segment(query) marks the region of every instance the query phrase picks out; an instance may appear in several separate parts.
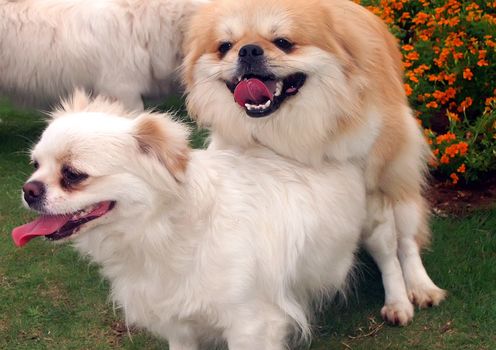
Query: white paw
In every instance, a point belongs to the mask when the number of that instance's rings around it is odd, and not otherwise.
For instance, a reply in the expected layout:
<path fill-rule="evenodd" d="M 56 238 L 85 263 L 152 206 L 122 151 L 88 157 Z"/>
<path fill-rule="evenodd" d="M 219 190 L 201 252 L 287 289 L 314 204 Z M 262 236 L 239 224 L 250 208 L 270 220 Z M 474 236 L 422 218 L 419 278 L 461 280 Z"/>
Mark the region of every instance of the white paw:
<path fill-rule="evenodd" d="M 414 310 L 413 306 L 410 302 L 406 301 L 404 302 L 398 302 L 386 304 L 381 310 L 381 315 L 384 320 L 389 323 L 395 325 L 404 326 L 411 322 L 412 318 L 413 320 Z"/>
<path fill-rule="evenodd" d="M 425 286 L 415 286 L 407 289 L 408 296 L 410 300 L 413 304 L 418 306 L 422 308 L 430 307 L 439 305 L 447 296 L 447 292 L 441 289 L 434 285 L 430 286 Z"/>

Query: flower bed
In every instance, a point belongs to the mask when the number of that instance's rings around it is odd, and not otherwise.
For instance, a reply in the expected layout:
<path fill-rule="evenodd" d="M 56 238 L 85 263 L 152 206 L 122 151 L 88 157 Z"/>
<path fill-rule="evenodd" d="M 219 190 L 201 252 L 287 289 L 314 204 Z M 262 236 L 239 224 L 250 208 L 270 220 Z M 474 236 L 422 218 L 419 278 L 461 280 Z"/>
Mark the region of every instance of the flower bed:
<path fill-rule="evenodd" d="M 363 0 L 359 2 L 384 20 L 398 39 L 404 59 L 405 75 L 405 90 L 432 147 L 434 156 L 430 164 L 435 176 L 455 184 L 475 182 L 496 174 L 496 69 L 495 61 L 496 41 L 496 1 L 482 2 L 450 0 L 446 1 L 370 0 Z"/>

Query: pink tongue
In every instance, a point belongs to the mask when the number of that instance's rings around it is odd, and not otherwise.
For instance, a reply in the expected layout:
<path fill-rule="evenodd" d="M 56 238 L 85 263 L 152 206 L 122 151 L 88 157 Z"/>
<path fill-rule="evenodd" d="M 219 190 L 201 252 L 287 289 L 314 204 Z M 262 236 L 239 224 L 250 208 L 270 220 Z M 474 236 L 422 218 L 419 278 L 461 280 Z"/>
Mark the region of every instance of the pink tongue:
<path fill-rule="evenodd" d="M 265 103 L 268 99 L 273 100 L 273 94 L 268 88 L 262 81 L 255 78 L 252 78 L 247 80 L 242 80 L 236 87 L 234 93 L 234 98 L 237 103 L 244 108 L 246 103 L 248 103 L 256 105 Z"/>
<path fill-rule="evenodd" d="M 71 216 L 69 215 L 58 215 L 56 216 L 42 216 L 35 220 L 31 222 L 16 228 L 12 231 L 12 237 L 16 245 L 20 247 L 24 245 L 37 236 L 43 236 L 48 235 L 53 233 L 63 226 L 67 222 L 68 222 Z"/>

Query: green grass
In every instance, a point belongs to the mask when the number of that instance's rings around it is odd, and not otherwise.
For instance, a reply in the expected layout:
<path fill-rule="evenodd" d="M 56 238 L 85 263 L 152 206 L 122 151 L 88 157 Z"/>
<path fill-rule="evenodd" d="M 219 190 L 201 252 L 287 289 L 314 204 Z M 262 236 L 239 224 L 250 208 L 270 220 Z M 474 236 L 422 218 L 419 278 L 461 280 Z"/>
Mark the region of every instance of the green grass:
<path fill-rule="evenodd" d="M 142 331 L 132 330 L 130 339 L 122 324 L 122 315 L 118 310 L 114 312 L 108 297 L 108 285 L 99 275 L 96 266 L 91 266 L 68 246 L 53 245 L 38 238 L 22 249 L 15 248 L 10 237 L 11 228 L 26 222 L 31 216 L 20 204 L 20 187 L 31 171 L 26 152 L 36 140 L 44 126 L 42 116 L 31 112 L 19 112 L 5 103 L 0 104 L 0 349 L 165 349 L 167 344 Z M 496 209 L 477 213 L 464 219 L 438 218 L 433 221 L 434 240 L 432 250 L 425 253 L 424 260 L 431 277 L 450 292 L 449 299 L 438 308 L 418 311 L 412 324 L 404 328 L 392 327 L 382 324 L 379 312 L 384 297 L 378 271 L 368 257 L 363 256 L 360 277 L 346 303 L 335 303 L 325 308 L 316 327 L 316 336 L 311 349 L 496 349 Z M 198 146 L 202 144 L 206 132 L 194 132 L 192 144 Z M 181 100 L 170 100 L 163 109 L 180 107 Z"/>

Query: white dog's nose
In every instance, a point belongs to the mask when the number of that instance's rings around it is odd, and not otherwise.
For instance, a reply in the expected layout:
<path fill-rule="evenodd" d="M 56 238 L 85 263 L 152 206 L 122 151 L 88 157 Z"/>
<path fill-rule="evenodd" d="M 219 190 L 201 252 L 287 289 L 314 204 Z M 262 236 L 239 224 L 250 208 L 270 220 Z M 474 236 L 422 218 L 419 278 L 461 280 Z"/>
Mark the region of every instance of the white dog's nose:
<path fill-rule="evenodd" d="M 24 198 L 28 205 L 32 205 L 38 203 L 43 197 L 45 193 L 45 187 L 43 183 L 39 181 L 31 181 L 24 184 L 24 185 L 22 189 L 24 194 Z"/>

